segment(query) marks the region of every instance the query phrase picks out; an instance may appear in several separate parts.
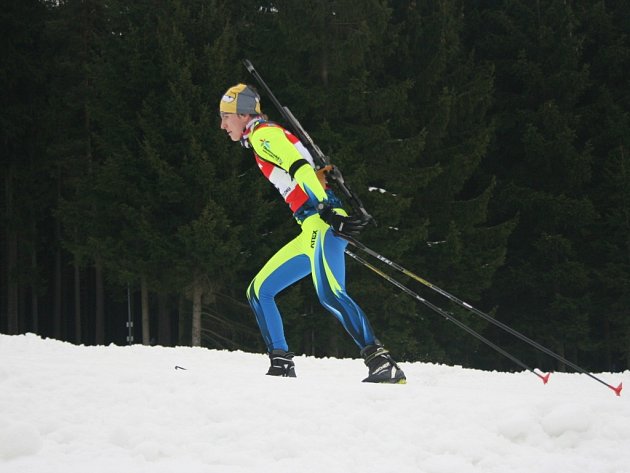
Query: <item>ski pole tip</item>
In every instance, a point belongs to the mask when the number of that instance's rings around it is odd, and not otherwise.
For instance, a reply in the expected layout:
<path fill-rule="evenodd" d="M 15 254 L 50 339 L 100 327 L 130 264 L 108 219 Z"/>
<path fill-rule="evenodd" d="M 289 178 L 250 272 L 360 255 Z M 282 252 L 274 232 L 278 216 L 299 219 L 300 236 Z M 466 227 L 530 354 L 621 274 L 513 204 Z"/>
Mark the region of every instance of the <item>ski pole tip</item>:
<path fill-rule="evenodd" d="M 615 392 L 616 396 L 620 396 L 621 394 L 622 387 L 622 383 L 620 383 L 616 388 L 612 386 L 608 386 Z"/>
<path fill-rule="evenodd" d="M 547 373 L 547 374 L 543 376 L 544 375 L 539 375 L 541 379 L 543 382 L 543 384 L 547 384 L 549 380 L 551 373 Z"/>

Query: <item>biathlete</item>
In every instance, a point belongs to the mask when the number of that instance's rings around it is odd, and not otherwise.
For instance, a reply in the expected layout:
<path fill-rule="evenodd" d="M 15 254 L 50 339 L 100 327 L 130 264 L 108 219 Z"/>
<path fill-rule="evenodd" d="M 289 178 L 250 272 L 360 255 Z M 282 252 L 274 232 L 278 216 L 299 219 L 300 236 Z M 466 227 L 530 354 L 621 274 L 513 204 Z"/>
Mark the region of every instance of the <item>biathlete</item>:
<path fill-rule="evenodd" d="M 260 98 L 254 87 L 241 83 L 228 89 L 220 100 L 221 129 L 226 131 L 231 140 L 253 150 L 255 160 L 263 175 L 275 186 L 289 206 L 301 230 L 299 235 L 279 250 L 260 270 L 247 289 L 247 298 L 253 310 L 269 354 L 271 366 L 266 374 L 276 376 L 295 377 L 295 365 L 285 337 L 282 319 L 274 297 L 284 289 L 310 274 L 320 303 L 337 318 L 357 345 L 368 369 L 368 375 L 363 382 L 386 383 L 406 383 L 405 375 L 388 352 L 376 338 L 365 314 L 353 299 L 347 294 L 345 286 L 345 262 L 344 251 L 348 243 L 340 235 L 357 235 L 367 223 L 362 220 L 348 215 L 341 207 L 341 202 L 326 185 L 322 172 L 316 173 L 313 158 L 306 148 L 292 133 L 275 123 L 267 121 L 261 110 Z"/>

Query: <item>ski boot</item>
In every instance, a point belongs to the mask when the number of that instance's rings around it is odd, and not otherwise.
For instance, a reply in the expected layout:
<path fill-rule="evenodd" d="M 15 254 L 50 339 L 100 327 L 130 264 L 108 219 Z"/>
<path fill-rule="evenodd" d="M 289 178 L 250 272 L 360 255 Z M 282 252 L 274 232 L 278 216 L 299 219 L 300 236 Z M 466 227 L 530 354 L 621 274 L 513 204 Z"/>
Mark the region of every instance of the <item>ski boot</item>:
<path fill-rule="evenodd" d="M 363 382 L 401 384 L 406 384 L 406 378 L 404 372 L 402 371 L 386 349 L 381 344 L 377 344 L 367 346 L 361 350 L 361 354 L 369 371 L 368 377 L 363 380 Z"/>
<path fill-rule="evenodd" d="M 296 377 L 294 362 L 292 360 L 294 353 L 276 349 L 269 354 L 271 365 L 267 373 L 266 374 L 271 376 L 290 377 Z"/>

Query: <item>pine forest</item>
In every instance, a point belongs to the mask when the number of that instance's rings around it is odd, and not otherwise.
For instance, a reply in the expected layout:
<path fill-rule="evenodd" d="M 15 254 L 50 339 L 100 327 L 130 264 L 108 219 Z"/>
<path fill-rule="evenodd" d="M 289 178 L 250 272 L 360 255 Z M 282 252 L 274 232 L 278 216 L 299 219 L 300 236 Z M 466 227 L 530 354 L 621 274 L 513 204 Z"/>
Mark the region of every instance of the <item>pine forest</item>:
<path fill-rule="evenodd" d="M 0 12 L 3 36 L 1 60 L 0 333 L 33 333 L 77 344 L 183 345 L 264 353 L 265 347 L 244 293 L 265 260 L 300 231 L 287 207 L 258 169 L 250 151 L 230 141 L 219 125 L 218 103 L 225 89 L 239 82 L 257 85 L 241 61 L 249 58 L 281 102 L 289 108 L 346 179 L 379 224 L 363 231 L 360 242 L 588 370 L 615 371 L 630 369 L 630 0 L 7 0 Z M 347 291 L 361 304 L 378 336 L 401 361 L 421 361 L 509 371 L 519 367 L 354 260 L 347 258 Z M 290 346 L 295 353 L 323 357 L 358 357 L 358 350 L 337 321 L 319 303 L 309 277 L 278 297 Z M 402 274 L 395 278 L 525 362 L 545 370 L 566 370 L 564 366 Z M 262 91 L 262 111 L 281 124 L 281 116 Z M 393 274 L 389 267 L 376 260 L 378 270 Z"/>

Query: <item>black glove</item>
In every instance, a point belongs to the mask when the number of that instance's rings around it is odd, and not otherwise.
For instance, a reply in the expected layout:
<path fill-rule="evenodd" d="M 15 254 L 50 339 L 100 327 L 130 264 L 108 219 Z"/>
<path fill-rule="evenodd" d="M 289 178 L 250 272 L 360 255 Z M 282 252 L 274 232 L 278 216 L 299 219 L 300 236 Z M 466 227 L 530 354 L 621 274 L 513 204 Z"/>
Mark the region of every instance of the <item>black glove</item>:
<path fill-rule="evenodd" d="M 337 214 L 330 205 L 320 204 L 318 207 L 319 213 L 322 220 L 331 226 L 334 231 L 342 235 L 357 236 L 368 223 L 359 217 L 349 216 L 348 217 Z"/>

